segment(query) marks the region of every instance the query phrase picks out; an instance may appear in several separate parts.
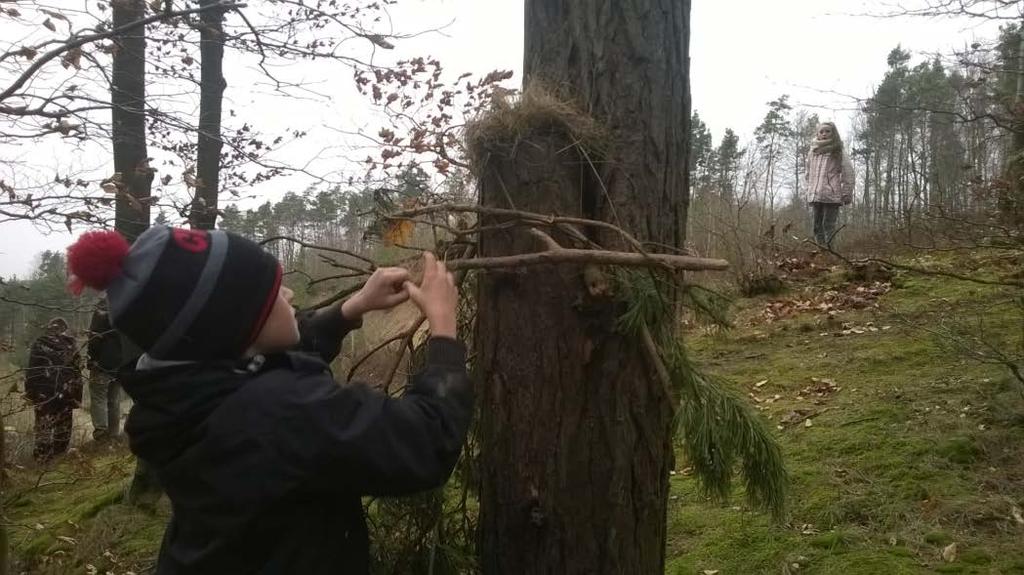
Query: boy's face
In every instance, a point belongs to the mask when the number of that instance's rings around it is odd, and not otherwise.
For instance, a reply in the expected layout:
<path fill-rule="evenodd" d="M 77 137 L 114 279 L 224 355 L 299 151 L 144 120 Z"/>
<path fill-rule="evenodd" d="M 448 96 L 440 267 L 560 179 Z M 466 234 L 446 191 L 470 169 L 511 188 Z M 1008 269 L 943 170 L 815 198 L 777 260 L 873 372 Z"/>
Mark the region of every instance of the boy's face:
<path fill-rule="evenodd" d="M 285 286 L 281 286 L 273 307 L 263 327 L 252 346 L 252 350 L 259 353 L 268 353 L 290 349 L 299 343 L 300 337 L 294 309 L 290 304 L 294 292 Z"/>

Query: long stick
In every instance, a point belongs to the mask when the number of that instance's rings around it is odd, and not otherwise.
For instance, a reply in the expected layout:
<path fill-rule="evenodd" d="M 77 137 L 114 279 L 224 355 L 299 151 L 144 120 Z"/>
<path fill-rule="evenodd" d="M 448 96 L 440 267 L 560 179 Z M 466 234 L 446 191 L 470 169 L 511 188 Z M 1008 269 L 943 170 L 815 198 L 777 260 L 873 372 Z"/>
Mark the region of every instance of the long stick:
<path fill-rule="evenodd" d="M 509 268 L 550 264 L 573 263 L 588 263 L 637 267 L 662 267 L 671 269 L 697 271 L 704 270 L 727 270 L 730 264 L 725 260 L 666 254 L 649 253 L 647 254 L 566 248 L 519 255 L 486 257 L 450 260 L 447 264 L 450 270 Z"/>

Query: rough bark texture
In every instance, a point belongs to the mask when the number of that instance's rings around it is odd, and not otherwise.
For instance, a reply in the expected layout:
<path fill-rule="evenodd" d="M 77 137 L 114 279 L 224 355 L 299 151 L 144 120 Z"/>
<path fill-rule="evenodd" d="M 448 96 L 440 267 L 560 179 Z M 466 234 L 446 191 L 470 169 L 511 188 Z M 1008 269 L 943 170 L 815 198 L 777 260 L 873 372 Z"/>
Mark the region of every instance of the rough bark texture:
<path fill-rule="evenodd" d="M 2 503 L 7 499 L 6 480 L 6 434 L 2 412 L 0 414 L 0 517 L 5 517 Z M 9 539 L 7 522 L 5 521 L 0 527 L 0 575 L 8 575 L 9 571 Z"/>
<path fill-rule="evenodd" d="M 612 129 L 617 137 L 614 163 L 598 165 L 614 206 L 613 210 L 600 188 L 596 192 L 594 213 L 614 222 L 616 210 L 623 225 L 649 241 L 681 246 L 685 238 L 689 182 L 686 167 L 690 102 L 689 87 L 689 0 L 527 0 L 525 7 L 525 44 L 524 73 L 526 83 L 537 80 L 550 87 L 574 96 L 585 110 Z"/>
<path fill-rule="evenodd" d="M 122 174 L 123 192 L 118 194 L 115 210 L 115 228 L 131 242 L 149 226 L 150 216 L 150 205 L 149 200 L 154 172 L 148 164 L 145 117 L 145 28 L 141 27 L 114 39 L 117 45 L 113 58 L 111 79 L 112 117 L 112 141 L 115 172 Z M 111 3 L 114 28 L 120 27 L 145 17 L 145 0 L 124 0 Z"/>
<path fill-rule="evenodd" d="M 145 108 L 146 33 L 144 26 L 114 39 L 118 47 L 112 61 L 112 139 L 115 171 L 121 173 L 125 189 L 117 197 L 115 211 L 115 229 L 131 242 L 150 226 L 150 195 L 154 172 L 148 165 L 146 141 Z M 151 471 L 139 459 L 132 483 L 125 497 L 131 503 L 159 497 L 160 491 Z M 111 3 L 114 28 L 142 19 L 145 15 L 145 0 L 125 0 Z"/>
<path fill-rule="evenodd" d="M 485 574 L 651 574 L 663 572 L 669 470 L 672 465 L 669 401 L 636 342 L 616 334 L 615 323 L 621 311 L 611 300 L 590 290 L 599 271 L 561 264 L 483 275 L 479 283 L 477 346 L 481 404 L 481 563 Z M 493 145 L 480 178 L 480 198 L 483 205 L 601 219 L 622 225 L 642 240 L 679 247 L 684 240 L 688 189 L 686 168 L 689 109 L 688 60 L 689 1 L 674 0 L 526 0 L 526 83 L 535 81 L 575 100 L 579 107 L 612 129 L 615 139 L 608 157 L 599 159 L 577 149 L 570 138 L 556 130 L 538 129 L 505 146 Z M 538 250 L 537 240 L 520 229 L 490 232 L 481 237 L 481 256 L 502 256 Z M 607 247 L 620 247 L 616 237 L 594 230 L 585 231 Z M 573 242 L 565 236 L 554 238 L 567 247 Z"/>
<path fill-rule="evenodd" d="M 197 153 L 196 186 L 195 195 L 191 208 L 191 223 L 194 228 L 213 229 L 216 221 L 218 204 L 220 164 L 222 147 L 221 126 L 223 93 L 226 87 L 223 71 L 224 39 L 222 10 L 213 9 L 202 12 L 200 18 L 201 87 Z M 201 7 L 217 4 L 221 0 L 200 0 Z"/>

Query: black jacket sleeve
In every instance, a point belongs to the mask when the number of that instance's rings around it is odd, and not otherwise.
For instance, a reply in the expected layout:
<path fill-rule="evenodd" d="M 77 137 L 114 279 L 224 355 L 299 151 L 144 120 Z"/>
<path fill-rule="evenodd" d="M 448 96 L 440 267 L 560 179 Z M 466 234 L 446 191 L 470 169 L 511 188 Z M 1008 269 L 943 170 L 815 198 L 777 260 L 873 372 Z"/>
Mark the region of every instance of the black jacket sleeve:
<path fill-rule="evenodd" d="M 55 387 L 49 373 L 52 362 L 41 346 L 39 339 L 30 347 L 29 359 L 25 374 L 25 396 L 31 403 L 42 403 L 52 398 Z"/>
<path fill-rule="evenodd" d="M 328 307 L 317 310 L 301 312 L 297 314 L 300 336 L 300 342 L 297 351 L 303 351 L 316 354 L 329 364 L 339 355 L 343 339 L 348 333 L 362 326 L 361 320 L 347 320 L 341 313 L 341 301 Z"/>
<path fill-rule="evenodd" d="M 296 385 L 288 405 L 279 405 L 281 420 L 268 438 L 277 453 L 287 459 L 290 468 L 301 470 L 304 485 L 312 491 L 322 493 L 354 493 L 360 495 L 402 495 L 440 486 L 447 480 L 455 466 L 468 432 L 473 408 L 473 394 L 465 366 L 465 347 L 453 339 L 435 338 L 428 342 L 426 366 L 413 380 L 411 388 L 401 398 L 392 398 L 363 384 L 339 386 L 326 377 Z"/>
<path fill-rule="evenodd" d="M 107 332 L 112 329 L 106 315 L 98 312 L 94 312 L 91 318 L 88 333 L 87 353 L 89 358 L 88 363 L 90 368 L 100 367 L 103 362 L 101 359 L 104 352 L 103 345 Z"/>

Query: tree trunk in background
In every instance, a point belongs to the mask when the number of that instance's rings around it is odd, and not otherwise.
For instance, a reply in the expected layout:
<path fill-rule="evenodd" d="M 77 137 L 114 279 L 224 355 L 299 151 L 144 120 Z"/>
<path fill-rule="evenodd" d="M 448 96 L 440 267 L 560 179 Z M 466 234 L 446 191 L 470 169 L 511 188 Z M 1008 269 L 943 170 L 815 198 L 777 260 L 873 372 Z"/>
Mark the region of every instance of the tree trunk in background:
<path fill-rule="evenodd" d="M 191 207 L 190 221 L 193 228 L 214 229 L 218 212 L 219 176 L 222 144 L 221 133 L 221 124 L 223 93 L 226 87 L 223 71 L 224 39 L 223 24 L 223 10 L 211 9 L 200 13 L 201 87 L 196 172 L 196 191 Z M 202 7 L 218 4 L 221 0 L 199 0 Z"/>
<path fill-rule="evenodd" d="M 113 56 L 111 80 L 112 122 L 112 140 L 115 172 L 121 173 L 124 189 L 117 195 L 115 213 L 115 228 L 131 242 L 150 225 L 150 194 L 154 171 L 149 167 L 146 143 L 145 102 L 145 57 L 146 41 L 144 28 L 137 28 L 114 39 L 118 47 Z M 145 2 L 141 0 L 123 0 L 111 3 L 114 28 L 145 18 Z"/>
<path fill-rule="evenodd" d="M 664 572 L 668 479 L 672 464 L 671 405 L 635 342 L 619 335 L 615 328 L 621 309 L 608 298 L 587 290 L 580 266 L 545 266 L 504 273 L 488 273 L 480 277 L 476 342 L 480 380 L 481 418 L 481 564 L 484 574 L 653 574 Z M 689 0 L 526 0 L 525 79 L 574 98 L 577 105 L 614 132 L 613 148 L 602 162 L 579 150 L 564 134 L 542 129 L 523 134 L 521 145 L 493 151 L 480 176 L 480 200 L 484 205 L 587 217 L 617 223 L 643 240 L 666 246 L 681 246 L 685 238 L 689 192 L 687 166 L 690 107 L 688 76 Z M 481 239 L 481 256 L 505 255 L 541 249 L 522 229 L 487 232 Z M 620 239 L 603 231 L 583 230 L 608 248 L 622 247 Z"/>
<path fill-rule="evenodd" d="M 1010 223 L 1019 226 L 1024 226 L 1024 17 L 1018 24 L 1019 45 L 1017 57 L 1017 80 L 1012 119 L 1012 138 L 1006 170 L 1006 178 L 1008 182 L 1008 189 L 1004 191 L 1000 202 L 999 209 L 1004 219 Z"/>
<path fill-rule="evenodd" d="M 2 412 L 0 412 L 0 517 L 7 517 L 4 513 L 3 504 L 7 497 L 6 486 L 6 432 Z M 7 521 L 5 520 L 0 525 L 0 575 L 8 575 L 9 571 L 9 539 Z"/>
<path fill-rule="evenodd" d="M 150 195 L 154 171 L 149 167 L 146 144 L 145 104 L 146 38 L 145 28 L 139 28 L 115 38 L 118 48 L 113 57 L 111 94 L 112 100 L 112 139 L 115 171 L 122 174 L 122 181 L 126 187 L 117 197 L 115 212 L 115 228 L 132 243 L 150 224 Z M 154 501 L 160 496 L 160 489 L 151 470 L 139 459 L 136 468 L 135 475 L 127 493 L 129 503 L 144 503 Z M 114 28 L 145 17 L 145 2 L 141 0 L 124 0 L 111 3 Z"/>

